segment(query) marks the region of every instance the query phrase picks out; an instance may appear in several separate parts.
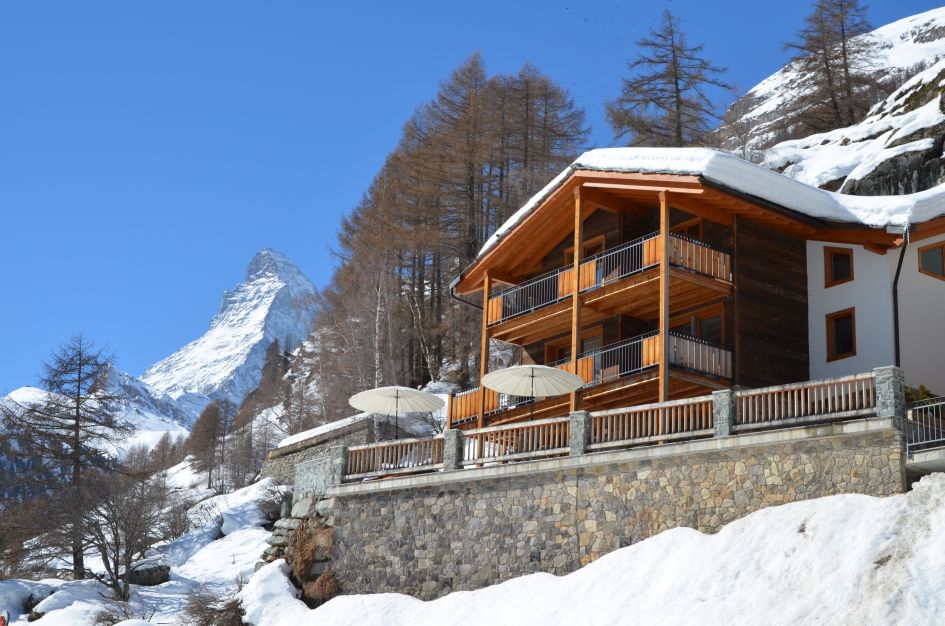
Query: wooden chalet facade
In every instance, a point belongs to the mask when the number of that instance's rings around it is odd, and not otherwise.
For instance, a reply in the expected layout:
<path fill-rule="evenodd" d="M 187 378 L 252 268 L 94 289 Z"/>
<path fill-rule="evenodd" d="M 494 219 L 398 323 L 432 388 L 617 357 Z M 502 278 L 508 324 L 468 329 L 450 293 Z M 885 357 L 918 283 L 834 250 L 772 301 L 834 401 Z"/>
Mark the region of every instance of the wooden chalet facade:
<path fill-rule="evenodd" d="M 898 243 L 886 230 L 821 219 L 742 192 L 699 175 L 582 169 L 580 160 L 542 192 L 451 285 L 456 296 L 482 304 L 481 378 L 486 372 L 491 338 L 520 346 L 523 363 L 546 364 L 579 374 L 587 384 L 571 396 L 536 400 L 509 398 L 477 387 L 451 396 L 447 410 L 450 428 L 474 428 L 559 415 L 579 409 L 592 411 L 703 395 L 733 386 L 755 387 L 807 380 L 809 372 L 807 241 L 854 242 L 881 254 Z"/>

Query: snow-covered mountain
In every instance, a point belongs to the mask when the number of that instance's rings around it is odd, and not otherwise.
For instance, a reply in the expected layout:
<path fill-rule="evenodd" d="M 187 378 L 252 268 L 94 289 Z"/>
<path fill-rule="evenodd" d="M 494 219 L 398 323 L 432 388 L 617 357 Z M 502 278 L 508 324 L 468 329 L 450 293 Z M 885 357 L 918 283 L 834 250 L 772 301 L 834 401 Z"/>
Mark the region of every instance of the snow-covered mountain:
<path fill-rule="evenodd" d="M 723 135 L 728 135 L 736 125 L 738 138 L 729 137 L 725 144 L 726 148 L 744 147 L 750 151 L 763 150 L 784 138 L 781 134 L 791 126 L 799 111 L 797 104 L 810 89 L 812 76 L 802 71 L 797 63 L 791 62 L 752 88 L 732 106 L 730 113 L 737 112 L 733 122 L 723 129 Z M 875 78 L 885 83 L 902 81 L 945 58 L 945 6 L 902 19 L 879 28 L 862 36 L 872 38 L 877 45 L 878 52 L 874 60 Z"/>
<path fill-rule="evenodd" d="M 148 369 L 140 379 L 120 370 L 113 370 L 110 379 L 111 391 L 122 398 L 118 407 L 118 417 L 135 425 L 137 430 L 127 442 L 116 442 L 117 449 L 127 449 L 134 444 L 153 445 L 165 432 L 174 437 L 186 434 L 199 413 L 211 399 L 227 399 L 238 405 L 249 391 L 258 385 L 267 347 L 274 340 L 297 344 L 309 334 L 314 318 L 312 299 L 316 292 L 314 286 L 288 258 L 277 252 L 266 249 L 255 255 L 247 269 L 245 281 L 224 294 L 219 312 L 213 317 L 209 330 L 204 335 Z M 42 402 L 44 391 L 32 387 L 22 387 L 1 398 L 0 404 L 12 409 Z"/>
<path fill-rule="evenodd" d="M 192 414 L 198 412 L 212 399 L 226 399 L 238 405 L 259 382 L 267 346 L 276 340 L 291 349 L 309 335 L 314 319 L 313 299 L 317 290 L 292 261 L 277 251 L 265 249 L 254 257 L 248 267 L 244 281 L 231 290 L 224 293 L 219 311 L 212 319 L 209 330 L 202 336 L 146 370 L 140 379 L 148 385 L 166 393 Z"/>
<path fill-rule="evenodd" d="M 945 60 L 941 60 L 911 79 L 887 98 L 873 107 L 865 119 L 852 126 L 776 144 L 766 151 L 764 165 L 807 184 L 840 192 L 862 195 L 894 195 L 918 192 L 945 182 L 945 159 L 943 153 L 945 138 Z"/>

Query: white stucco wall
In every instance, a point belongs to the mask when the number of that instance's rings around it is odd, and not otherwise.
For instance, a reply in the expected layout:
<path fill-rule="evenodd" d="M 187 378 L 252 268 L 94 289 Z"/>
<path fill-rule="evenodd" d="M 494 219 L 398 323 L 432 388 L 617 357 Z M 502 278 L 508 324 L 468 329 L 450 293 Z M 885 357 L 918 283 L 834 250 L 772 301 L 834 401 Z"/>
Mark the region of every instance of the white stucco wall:
<path fill-rule="evenodd" d="M 867 372 L 876 367 L 894 364 L 893 317 L 891 287 L 895 265 L 890 269 L 889 259 L 896 256 L 895 251 L 882 255 L 867 251 L 862 246 L 808 241 L 807 246 L 807 263 L 809 310 L 808 320 L 809 334 L 810 376 L 814 379 Z M 827 362 L 826 327 L 826 314 L 855 307 L 856 356 Z M 854 280 L 828 288 L 824 286 L 824 246 L 848 248 L 853 250 Z"/>
<path fill-rule="evenodd" d="M 906 252 L 899 284 L 900 328 L 900 353 L 907 384 L 914 386 L 924 384 L 934 393 L 945 396 L 945 281 L 918 272 L 918 249 L 933 243 L 945 241 L 945 234 L 935 237 L 912 242 Z M 898 249 L 887 254 L 893 274 L 899 255 Z"/>

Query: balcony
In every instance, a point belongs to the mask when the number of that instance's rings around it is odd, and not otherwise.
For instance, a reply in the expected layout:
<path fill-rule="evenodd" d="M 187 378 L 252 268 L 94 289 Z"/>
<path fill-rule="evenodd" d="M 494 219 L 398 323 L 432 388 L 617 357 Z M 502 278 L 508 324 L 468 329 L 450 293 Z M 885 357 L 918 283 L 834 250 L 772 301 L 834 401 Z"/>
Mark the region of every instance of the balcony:
<path fill-rule="evenodd" d="M 578 375 L 586 382 L 578 392 L 582 408 L 594 409 L 607 408 L 616 404 L 654 401 L 659 363 L 659 333 L 654 331 L 580 354 L 573 364 L 567 359 L 548 364 Z M 727 387 L 732 377 L 732 352 L 694 337 L 671 332 L 668 336 L 668 362 L 678 395 L 682 397 L 714 388 Z M 555 414 L 560 415 L 569 402 L 568 396 L 539 399 L 516 397 L 477 387 L 454 394 L 448 410 L 451 424 L 458 426 L 475 423 L 482 403 L 484 418 L 492 425 L 526 418 L 546 417 Z"/>
<path fill-rule="evenodd" d="M 584 259 L 580 264 L 580 292 L 584 293 L 613 283 L 658 266 L 660 259 L 660 247 L 661 237 L 657 231 L 612 249 Z M 559 302 L 573 295 L 574 283 L 574 267 L 563 267 L 536 277 L 493 296 L 489 298 L 487 325 L 492 326 L 519 316 Z M 731 256 L 702 243 L 675 235 L 671 235 L 669 264 L 715 279 L 731 282 Z"/>
<path fill-rule="evenodd" d="M 575 280 L 574 267 L 564 267 L 541 275 L 489 297 L 486 313 L 486 323 L 492 337 L 517 343 L 523 343 L 569 330 L 571 304 L 575 288 L 579 288 L 587 322 L 615 314 L 625 314 L 644 319 L 654 319 L 658 312 L 658 301 L 655 297 L 658 284 L 658 270 L 661 254 L 661 235 L 655 232 L 585 259 L 579 265 L 579 281 Z M 683 307 L 731 291 L 731 256 L 701 243 L 676 235 L 670 235 L 669 251 L 670 285 L 675 306 Z"/>

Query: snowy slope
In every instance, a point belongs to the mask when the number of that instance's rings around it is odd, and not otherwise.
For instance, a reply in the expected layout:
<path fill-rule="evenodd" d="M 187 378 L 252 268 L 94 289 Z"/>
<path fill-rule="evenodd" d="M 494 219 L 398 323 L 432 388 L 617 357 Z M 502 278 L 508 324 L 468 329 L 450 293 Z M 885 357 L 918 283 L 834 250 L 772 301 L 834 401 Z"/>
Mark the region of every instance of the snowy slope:
<path fill-rule="evenodd" d="M 675 529 L 609 554 L 567 577 L 533 574 L 474 592 L 457 592 L 428 603 L 397 594 L 339 596 L 312 612 L 296 598 L 296 592 L 287 579 L 283 560 L 262 567 L 241 595 L 248 621 L 256 626 L 376 625 L 381 626 L 420 626 L 502 624 L 694 624 L 707 625 L 750 624 L 783 625 L 808 624 L 941 624 L 945 609 L 945 474 L 926 477 L 908 494 L 884 498 L 855 495 L 841 495 L 765 509 L 727 525 L 714 536 L 686 528 Z"/>
<path fill-rule="evenodd" d="M 315 290 L 314 286 L 288 258 L 277 252 L 268 249 L 260 252 L 252 259 L 243 282 L 224 294 L 219 311 L 212 319 L 209 330 L 202 336 L 146 370 L 141 378 L 145 383 L 165 392 L 192 411 L 198 412 L 211 399 L 227 399 L 237 404 L 258 384 L 266 349 L 273 340 L 298 342 L 308 336 L 314 319 L 314 308 L 311 303 Z"/>
<path fill-rule="evenodd" d="M 200 588 L 223 593 L 235 593 L 238 578 L 249 578 L 270 534 L 261 527 L 266 520 L 260 508 L 263 502 L 280 497 L 280 490 L 269 481 L 262 481 L 231 494 L 207 498 L 192 508 L 189 514 L 194 526 L 193 531 L 150 552 L 148 557 L 162 559 L 172 567 L 169 582 L 153 587 L 132 586 L 131 612 L 149 617 L 145 623 L 180 624 L 181 612 L 190 593 Z M 10 611 L 13 626 L 24 626 L 28 623 L 43 626 L 90 624 L 92 617 L 102 610 L 110 594 L 103 584 L 93 580 L 79 581 L 46 580 L 38 581 L 0 580 L 0 610 Z M 182 488 L 198 493 L 196 486 L 204 482 L 207 477 L 194 475 L 183 464 L 169 471 Z M 31 623 L 22 611 L 23 602 L 31 595 L 41 601 L 34 610 L 45 615 Z"/>
<path fill-rule="evenodd" d="M 120 454 L 136 446 L 153 447 L 166 432 L 173 439 L 189 434 L 187 416 L 176 407 L 173 400 L 151 389 L 124 372 L 118 372 L 112 383 L 116 390 L 120 387 L 127 396 L 115 406 L 117 418 L 134 426 L 134 432 L 124 440 L 102 442 L 102 447 L 112 454 Z M 31 387 L 21 387 L 0 399 L 0 404 L 10 410 L 21 410 L 32 405 L 38 405 L 44 401 L 45 393 L 42 389 Z"/>
<path fill-rule="evenodd" d="M 908 76 L 924 65 L 928 66 L 945 57 L 945 6 L 902 19 L 879 28 L 863 36 L 873 38 L 879 48 L 875 61 L 877 78 L 887 78 L 893 75 Z M 784 116 L 790 117 L 794 112 L 793 104 L 809 91 L 810 77 L 800 70 L 793 61 L 751 89 L 735 105 L 740 112 L 739 122 L 749 127 L 749 147 L 753 149 L 764 149 L 777 139 L 773 127 L 784 124 Z"/>
<path fill-rule="evenodd" d="M 883 101 L 874 106 L 865 119 L 855 125 L 776 144 L 766 151 L 764 165 L 807 184 L 855 193 L 870 192 L 861 182 L 900 173 L 880 191 L 905 193 L 922 189 L 941 182 L 945 167 L 942 151 L 942 142 L 945 137 L 945 59 L 915 76 Z"/>

